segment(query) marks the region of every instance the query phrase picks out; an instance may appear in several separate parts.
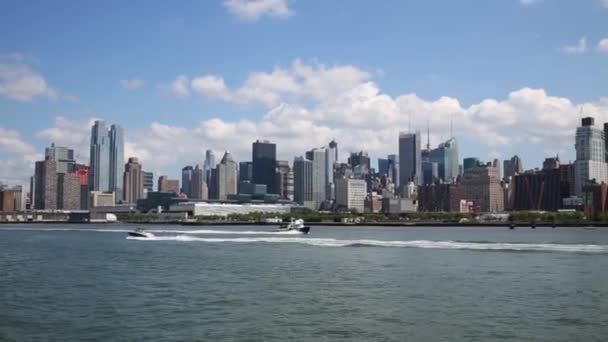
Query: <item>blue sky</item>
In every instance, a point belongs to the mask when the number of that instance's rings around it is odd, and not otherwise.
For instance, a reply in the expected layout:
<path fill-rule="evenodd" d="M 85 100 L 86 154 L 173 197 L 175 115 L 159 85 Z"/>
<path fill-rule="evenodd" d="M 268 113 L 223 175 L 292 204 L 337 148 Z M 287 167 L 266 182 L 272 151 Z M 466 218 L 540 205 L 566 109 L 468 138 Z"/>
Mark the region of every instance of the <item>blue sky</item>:
<path fill-rule="evenodd" d="M 523 157 L 525 167 L 537 167 L 544 156 L 559 153 L 563 159 L 573 159 L 573 137 L 581 105 L 600 122 L 608 121 L 608 39 L 608 4 L 604 0 L 390 1 L 212 0 L 171 2 L 149 1 L 55 1 L 51 2 L 3 1 L 0 5 L 0 135 L 0 180 L 18 182 L 31 172 L 32 163 L 52 140 L 77 149 L 83 161 L 87 161 L 88 124 L 94 117 L 125 126 L 129 153 L 140 157 L 147 169 L 176 176 L 182 165 L 202 163 L 202 150 L 212 147 L 218 154 L 228 148 L 239 160 L 247 159 L 252 138 L 266 138 L 279 142 L 279 155 L 288 160 L 335 137 L 342 146 L 342 156 L 354 150 L 368 150 L 374 158 L 397 151 L 397 131 L 407 130 L 410 115 L 413 128 L 425 131 L 429 120 L 433 145 L 448 137 L 450 118 L 454 121 L 454 133 L 460 142 L 461 157 L 504 158 L 516 153 Z"/>

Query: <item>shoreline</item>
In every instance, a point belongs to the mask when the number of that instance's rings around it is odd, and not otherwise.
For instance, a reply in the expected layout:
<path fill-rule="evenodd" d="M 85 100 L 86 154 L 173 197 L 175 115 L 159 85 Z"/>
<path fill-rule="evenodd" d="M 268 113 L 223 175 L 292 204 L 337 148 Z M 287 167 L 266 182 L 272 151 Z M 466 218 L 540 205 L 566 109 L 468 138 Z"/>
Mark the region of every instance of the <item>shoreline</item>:
<path fill-rule="evenodd" d="M 551 223 L 547 222 L 470 222 L 466 223 L 450 222 L 363 222 L 355 223 L 333 222 L 307 222 L 306 224 L 310 226 L 349 227 L 390 227 L 403 228 L 426 227 L 463 227 L 486 228 L 501 227 L 526 228 L 541 227 L 545 228 L 549 227 L 556 228 L 583 228 L 587 227 L 598 228 L 608 228 L 608 222 Z M 73 225 L 77 224 L 88 225 L 105 225 L 109 226 L 125 224 L 126 225 L 169 225 L 192 226 L 276 226 L 281 225 L 278 223 L 255 222 L 245 221 L 206 221 L 194 222 L 172 221 L 144 222 L 132 221 L 110 222 L 86 222 L 64 221 L 27 221 L 17 222 L 1 221 L 0 225 L 24 225 L 65 224 Z"/>

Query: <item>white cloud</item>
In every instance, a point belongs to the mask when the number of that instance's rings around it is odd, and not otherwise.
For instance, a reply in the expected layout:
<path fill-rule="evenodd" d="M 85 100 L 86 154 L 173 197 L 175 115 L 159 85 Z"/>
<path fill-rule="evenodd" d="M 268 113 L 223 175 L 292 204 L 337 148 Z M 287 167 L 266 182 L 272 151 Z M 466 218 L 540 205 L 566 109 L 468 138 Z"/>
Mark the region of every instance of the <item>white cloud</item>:
<path fill-rule="evenodd" d="M 35 148 L 30 144 L 24 141 L 21 137 L 18 131 L 7 129 L 0 126 L 0 151 L 19 154 L 31 154 L 35 153 Z"/>
<path fill-rule="evenodd" d="M 191 82 L 191 86 L 192 90 L 202 95 L 210 97 L 210 98 L 227 99 L 230 97 L 229 90 L 227 89 L 223 78 L 218 76 L 212 75 L 207 75 L 194 78 Z"/>
<path fill-rule="evenodd" d="M 35 72 L 28 66 L 19 62 L 9 62 L 7 63 L 0 63 L 0 96 L 4 96 L 17 101 L 26 102 L 31 101 L 36 97 L 44 97 L 54 99 L 58 97 L 57 91 L 50 87 L 43 76 Z"/>
<path fill-rule="evenodd" d="M 582 54 L 586 52 L 587 50 L 587 46 L 586 37 L 582 37 L 575 45 L 571 45 L 563 46 L 561 49 L 562 52 L 569 54 Z"/>
<path fill-rule="evenodd" d="M 319 63 L 306 64 L 297 58 L 289 68 L 276 67 L 271 72 L 259 71 L 250 73 L 241 86 L 234 89 L 227 87 L 222 77 L 215 75 L 205 75 L 192 79 L 191 86 L 193 91 L 210 98 L 214 98 L 238 104 L 262 104 L 270 107 L 275 106 L 285 101 L 296 101 L 303 100 L 324 101 L 339 95 L 370 79 L 371 74 L 356 67 L 348 65 L 327 66 Z M 185 88 L 182 93 L 190 93 Z M 187 79 L 184 75 L 178 77 Z"/>
<path fill-rule="evenodd" d="M 89 148 L 91 127 L 96 119 L 94 118 L 79 120 L 71 120 L 61 116 L 55 118 L 53 127 L 43 129 L 36 133 L 36 137 L 43 140 L 45 145 L 48 146 L 52 143 L 54 143 L 58 146 L 63 146 L 71 148 L 75 150 L 76 160 L 81 163 L 89 163 Z M 69 131 L 69 135 L 65 133 Z"/>
<path fill-rule="evenodd" d="M 294 11 L 289 6 L 288 0 L 225 0 L 223 4 L 228 10 L 232 14 L 244 20 L 250 21 L 254 21 L 263 16 L 285 18 L 294 14 Z"/>
<path fill-rule="evenodd" d="M 190 90 L 189 79 L 184 75 L 179 75 L 171 84 L 165 85 L 160 85 L 159 88 L 161 92 L 167 95 L 182 99 L 190 96 Z"/>
<path fill-rule="evenodd" d="M 134 78 L 132 79 L 126 79 L 120 80 L 120 83 L 123 88 L 130 90 L 135 90 L 144 87 L 145 83 L 145 81 L 140 79 Z"/>
<path fill-rule="evenodd" d="M 605 39 L 600 40 L 597 47 L 599 51 L 606 52 L 608 53 L 608 38 L 603 38 Z"/>

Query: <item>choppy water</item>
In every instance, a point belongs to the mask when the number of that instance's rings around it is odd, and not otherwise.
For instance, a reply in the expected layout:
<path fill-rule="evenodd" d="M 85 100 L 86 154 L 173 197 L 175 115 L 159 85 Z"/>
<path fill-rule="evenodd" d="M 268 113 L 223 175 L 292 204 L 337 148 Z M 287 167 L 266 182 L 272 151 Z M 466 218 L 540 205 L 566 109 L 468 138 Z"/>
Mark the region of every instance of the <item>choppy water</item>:
<path fill-rule="evenodd" d="M 345 340 L 377 341 L 500 340 L 527 341 L 603 341 L 608 335 L 608 229 L 548 228 L 510 230 L 503 228 L 346 228 L 313 227 L 311 235 L 269 232 L 268 228 L 251 226 L 194 228 L 149 226 L 155 236 L 150 239 L 127 239 L 126 234 L 133 226 L 53 225 L 0 226 L 0 341 L 77 340 L 211 340 L 281 341 L 288 340 L 322 341 Z"/>

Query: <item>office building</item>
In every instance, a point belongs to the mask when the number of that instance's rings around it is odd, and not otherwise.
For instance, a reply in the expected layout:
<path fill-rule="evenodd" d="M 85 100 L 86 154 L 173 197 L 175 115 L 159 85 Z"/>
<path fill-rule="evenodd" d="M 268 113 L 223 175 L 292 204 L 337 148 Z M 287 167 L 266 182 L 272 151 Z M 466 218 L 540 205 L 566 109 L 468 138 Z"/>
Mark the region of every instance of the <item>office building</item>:
<path fill-rule="evenodd" d="M 327 198 L 327 186 L 326 179 L 327 181 L 326 156 L 325 148 L 316 148 L 306 153 L 306 158 L 312 162 L 312 199 L 315 209 L 319 209 L 321 205 Z"/>
<path fill-rule="evenodd" d="M 38 210 L 51 210 L 58 209 L 57 200 L 57 187 L 58 183 L 57 176 L 57 164 L 55 160 L 48 158 L 43 161 L 37 161 L 35 164 L 34 187 L 35 186 L 34 208 Z"/>
<path fill-rule="evenodd" d="M 426 212 L 460 212 L 460 202 L 465 199 L 464 189 L 461 184 L 449 183 L 440 184 L 439 183 L 422 186 L 418 188 L 417 199 L 418 197 L 418 210 Z"/>
<path fill-rule="evenodd" d="M 205 181 L 205 175 L 204 170 L 200 168 L 198 164 L 197 164 L 191 173 L 191 194 L 187 197 L 194 199 L 208 199 L 208 189 L 207 184 Z"/>
<path fill-rule="evenodd" d="M 203 170 L 205 177 L 205 183 L 209 184 L 211 183 L 211 179 L 212 171 L 215 167 L 216 166 L 215 157 L 213 151 L 208 149 L 205 153 L 205 159 L 203 165 Z"/>
<path fill-rule="evenodd" d="M 513 177 L 517 174 L 519 174 L 523 172 L 523 165 L 521 160 L 519 156 L 515 155 L 513 157 L 508 160 L 504 160 L 503 163 L 503 179 L 508 180 Z"/>
<path fill-rule="evenodd" d="M 154 190 L 154 177 L 153 172 L 142 171 L 142 175 L 143 183 L 144 193 L 153 192 Z"/>
<path fill-rule="evenodd" d="M 326 178 L 327 176 L 326 185 L 326 197 L 331 200 L 335 199 L 335 188 L 334 169 L 338 161 L 338 146 L 337 141 L 333 140 L 328 144 L 328 148 L 326 150 Z"/>
<path fill-rule="evenodd" d="M 498 168 L 490 165 L 484 166 L 477 166 L 466 170 L 462 178 L 462 183 L 466 200 L 473 202 L 477 211 L 484 212 L 503 212 L 504 208 L 504 195 L 500 180 L 499 172 Z"/>
<path fill-rule="evenodd" d="M 278 194 L 281 198 L 286 199 L 293 200 L 294 185 L 293 182 L 293 173 L 289 165 L 288 161 L 278 160 L 277 163 L 277 184 Z"/>
<path fill-rule="evenodd" d="M 182 193 L 187 195 L 189 197 L 187 198 L 192 198 L 192 177 L 193 167 L 191 166 L 186 166 L 182 169 L 181 190 Z"/>
<path fill-rule="evenodd" d="M 462 171 L 463 175 L 467 170 L 481 165 L 481 163 L 479 159 L 474 157 L 470 157 L 468 158 L 464 158 L 463 163 L 463 173 Z"/>
<path fill-rule="evenodd" d="M 57 209 L 66 210 L 81 210 L 81 182 L 80 178 L 77 174 L 71 173 L 72 174 L 57 173 Z"/>
<path fill-rule="evenodd" d="M 430 150 L 428 155 L 430 163 L 437 163 L 438 178 L 447 182 L 452 181 L 458 177 L 458 166 L 459 160 L 458 145 L 456 139 L 453 137 L 442 143 L 435 149 Z"/>
<path fill-rule="evenodd" d="M 343 208 L 354 211 L 358 213 L 364 213 L 364 204 L 367 193 L 367 185 L 365 181 L 366 180 L 349 178 L 350 179 L 344 178 L 336 180 L 336 203 L 339 208 Z"/>
<path fill-rule="evenodd" d="M 511 183 L 513 186 L 513 210 L 520 211 L 525 210 L 542 211 L 556 211 L 563 208 L 563 198 L 570 197 L 562 193 L 561 173 L 559 168 L 549 168 L 538 171 L 533 171 L 517 174 L 513 177 Z"/>
<path fill-rule="evenodd" d="M 215 177 L 217 193 L 217 199 L 222 200 L 227 200 L 229 195 L 237 195 L 237 164 L 232 158 L 231 154 L 227 150 L 218 165 L 217 164 L 216 171 L 217 177 Z"/>
<path fill-rule="evenodd" d="M 604 130 L 595 128 L 594 125 L 594 119 L 590 117 L 582 118 L 582 125 L 576 129 L 575 147 L 576 151 L 575 172 L 575 194 L 580 196 L 584 185 L 590 181 L 594 181 L 599 184 L 608 182 L 608 168 L 606 162 L 605 139 Z"/>
<path fill-rule="evenodd" d="M 277 194 L 276 183 L 276 144 L 270 142 L 266 140 L 262 141 L 258 140 L 252 144 L 252 175 L 253 183 L 258 184 L 265 184 L 267 187 L 268 194 Z"/>
<path fill-rule="evenodd" d="M 122 199 L 123 177 L 124 153 L 124 144 L 123 129 L 118 125 L 111 125 L 109 131 L 104 121 L 97 120 L 94 124 L 91 129 L 90 163 L 89 184 L 91 190 L 96 191 L 108 192 L 109 191 L 117 193 L 116 200 Z"/>
<path fill-rule="evenodd" d="M 132 204 L 137 203 L 138 200 L 144 198 L 144 192 L 142 172 L 142 167 L 137 158 L 129 158 L 128 162 L 125 166 L 124 175 L 124 202 Z"/>
<path fill-rule="evenodd" d="M 399 183 L 401 187 L 410 182 L 413 182 L 418 185 L 422 184 L 421 145 L 420 133 L 403 133 L 399 135 L 399 166 L 400 178 Z"/>
<path fill-rule="evenodd" d="M 0 187 L 0 211 L 5 212 L 9 212 L 20 211 L 25 210 L 25 204 L 23 188 L 19 185 L 20 186 L 8 187 Z"/>
<path fill-rule="evenodd" d="M 157 187 L 159 192 L 170 192 L 175 193 L 177 196 L 180 192 L 179 180 L 173 180 L 168 178 L 168 176 L 164 175 L 159 177 L 158 182 L 158 187 Z"/>
<path fill-rule="evenodd" d="M 115 206 L 116 201 L 115 200 L 115 192 L 110 192 L 90 191 L 89 205 L 90 204 L 89 208 L 104 207 L 108 207 Z"/>
<path fill-rule="evenodd" d="M 45 148 L 45 158 L 51 158 L 57 162 L 57 173 L 67 173 L 72 172 L 75 163 L 74 154 L 74 150 L 70 149 L 66 147 L 62 147 L 56 146 L 53 142 L 50 147 Z"/>
<path fill-rule="evenodd" d="M 388 176 L 389 172 L 389 160 L 387 159 L 382 158 L 378 158 L 378 173 L 380 177 L 384 176 Z"/>
<path fill-rule="evenodd" d="M 294 201 L 308 208 L 315 209 L 313 199 L 313 191 L 312 168 L 312 161 L 301 157 L 296 157 L 293 164 L 294 182 Z"/>
<path fill-rule="evenodd" d="M 389 173 L 388 175 L 391 179 L 396 188 L 399 188 L 400 184 L 399 183 L 400 179 L 399 172 L 399 156 L 395 154 L 392 154 L 388 155 L 389 164 L 389 168 L 388 169 Z"/>

